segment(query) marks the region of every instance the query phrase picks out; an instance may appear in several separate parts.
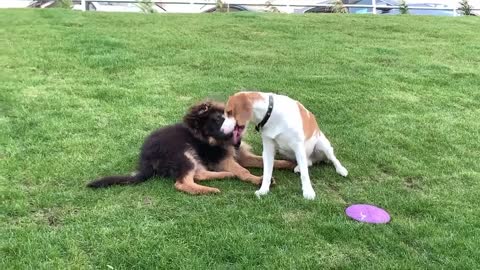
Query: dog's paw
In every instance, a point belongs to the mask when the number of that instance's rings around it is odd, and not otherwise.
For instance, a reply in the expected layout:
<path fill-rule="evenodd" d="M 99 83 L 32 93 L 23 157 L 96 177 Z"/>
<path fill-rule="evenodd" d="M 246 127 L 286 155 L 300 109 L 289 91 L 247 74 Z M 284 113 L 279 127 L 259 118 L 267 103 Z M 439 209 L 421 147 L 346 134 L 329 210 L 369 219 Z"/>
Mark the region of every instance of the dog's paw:
<path fill-rule="evenodd" d="M 266 195 L 267 193 L 268 195 L 269 189 L 260 189 L 256 191 L 255 190 L 255 194 L 259 199 L 262 196 Z"/>
<path fill-rule="evenodd" d="M 298 164 L 296 167 L 295 165 L 294 172 L 295 173 L 300 173 L 300 168 Z"/>
<path fill-rule="evenodd" d="M 344 177 L 346 177 L 348 175 L 348 171 L 345 167 L 341 166 L 338 168 L 336 168 L 336 172 L 340 175 Z"/>
<path fill-rule="evenodd" d="M 316 198 L 315 197 L 316 195 L 314 190 L 312 189 L 314 188 L 308 188 L 304 190 L 303 191 L 303 197 L 308 200 L 312 200 Z"/>

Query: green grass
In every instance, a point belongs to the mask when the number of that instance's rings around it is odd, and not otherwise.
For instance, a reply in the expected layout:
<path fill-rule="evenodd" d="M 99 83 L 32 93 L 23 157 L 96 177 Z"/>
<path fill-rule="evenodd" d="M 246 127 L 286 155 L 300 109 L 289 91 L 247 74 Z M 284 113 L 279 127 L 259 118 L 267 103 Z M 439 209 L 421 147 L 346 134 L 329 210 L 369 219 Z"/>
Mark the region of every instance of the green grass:
<path fill-rule="evenodd" d="M 83 269 L 87 268 L 144 269 L 150 268 L 215 269 L 317 269 L 321 268 L 374 269 L 473 269 L 480 265 L 480 222 L 478 208 L 480 201 L 480 39 L 478 18 L 444 17 L 249 14 L 162 15 L 82 13 L 59 10 L 1 10 L 0 15 L 0 146 L 0 269 Z M 172 180 L 157 179 L 137 186 L 90 190 L 84 187 L 89 180 L 105 175 L 132 172 L 143 137 L 158 127 L 179 121 L 188 106 L 207 97 L 224 100 L 232 93 L 245 87 L 286 94 L 299 100 L 317 115 L 321 128 L 334 144 L 337 156 L 350 171 L 348 179 L 338 176 L 332 166 L 320 165 L 311 168 L 311 178 L 318 197 L 313 202 L 302 199 L 299 177 L 292 172 L 274 171 L 278 185 L 261 201 L 254 196 L 255 186 L 232 179 L 206 183 L 222 190 L 221 195 L 191 196 L 175 191 Z M 389 210 L 393 218 L 391 224 L 379 226 L 356 223 L 345 217 L 343 212 L 348 203 L 374 203 Z M 258 154 L 261 150 L 259 136 L 251 128 L 247 139 Z"/>

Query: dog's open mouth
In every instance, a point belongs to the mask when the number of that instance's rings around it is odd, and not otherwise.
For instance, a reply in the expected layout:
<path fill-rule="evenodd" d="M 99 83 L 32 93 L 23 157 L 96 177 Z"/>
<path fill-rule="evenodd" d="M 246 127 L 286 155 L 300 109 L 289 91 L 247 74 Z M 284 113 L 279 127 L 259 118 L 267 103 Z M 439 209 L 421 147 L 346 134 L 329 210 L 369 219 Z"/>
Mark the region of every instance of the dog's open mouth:
<path fill-rule="evenodd" d="M 233 132 L 233 141 L 234 145 L 238 146 L 241 142 L 241 140 L 242 134 L 245 128 L 245 126 L 243 126 L 235 125 Z"/>

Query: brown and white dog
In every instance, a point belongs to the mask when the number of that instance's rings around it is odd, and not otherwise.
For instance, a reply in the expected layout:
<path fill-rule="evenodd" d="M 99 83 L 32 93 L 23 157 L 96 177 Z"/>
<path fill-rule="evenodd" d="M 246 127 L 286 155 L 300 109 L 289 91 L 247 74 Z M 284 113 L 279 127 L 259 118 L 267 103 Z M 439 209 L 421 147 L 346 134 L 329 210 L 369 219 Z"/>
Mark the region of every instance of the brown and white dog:
<path fill-rule="evenodd" d="M 298 165 L 293 171 L 300 172 L 304 199 L 315 199 L 315 194 L 309 176 L 308 167 L 318 161 L 329 159 L 335 167 L 337 173 L 343 176 L 347 176 L 348 172 L 334 155 L 333 148 L 329 141 L 319 128 L 315 116 L 300 103 L 286 96 L 271 93 L 253 92 L 240 92 L 230 96 L 225 107 L 226 118 L 221 128 L 225 134 L 233 133 L 234 142 L 240 141 L 246 126 L 250 121 L 257 125 L 256 129 L 261 131 L 263 146 L 263 164 L 264 170 L 262 184 L 259 190 L 254 193 L 258 196 L 264 195 L 269 192 L 273 168 L 274 157 L 277 149 L 280 154 L 287 159 L 296 160 Z"/>

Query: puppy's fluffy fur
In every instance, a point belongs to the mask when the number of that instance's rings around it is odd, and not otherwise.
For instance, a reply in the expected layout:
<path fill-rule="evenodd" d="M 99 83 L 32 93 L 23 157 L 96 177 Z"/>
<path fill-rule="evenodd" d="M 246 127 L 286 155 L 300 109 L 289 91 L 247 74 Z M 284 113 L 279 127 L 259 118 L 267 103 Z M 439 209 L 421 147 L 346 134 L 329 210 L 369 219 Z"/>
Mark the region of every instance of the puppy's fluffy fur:
<path fill-rule="evenodd" d="M 261 177 L 252 175 L 243 167 L 262 167 L 262 158 L 251 153 L 247 145 L 243 144 L 236 150 L 233 144 L 232 135 L 219 131 L 224 121 L 224 104 L 205 102 L 191 107 L 184 117 L 183 122 L 156 130 L 146 139 L 141 149 L 139 160 L 138 171 L 130 176 L 108 176 L 89 183 L 88 186 L 93 188 L 106 187 L 111 185 L 134 184 L 143 182 L 155 176 L 172 178 L 176 180 L 175 186 L 178 190 L 193 194 L 201 194 L 220 191 L 218 189 L 200 185 L 193 181 L 197 180 L 216 179 L 236 176 L 243 180 L 257 185 L 261 183 Z M 294 164 L 288 161 L 275 161 L 278 168 L 293 168 Z"/>

